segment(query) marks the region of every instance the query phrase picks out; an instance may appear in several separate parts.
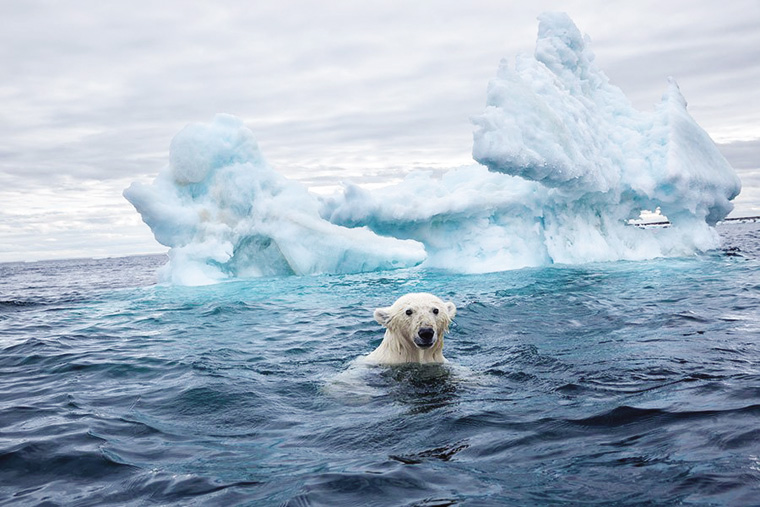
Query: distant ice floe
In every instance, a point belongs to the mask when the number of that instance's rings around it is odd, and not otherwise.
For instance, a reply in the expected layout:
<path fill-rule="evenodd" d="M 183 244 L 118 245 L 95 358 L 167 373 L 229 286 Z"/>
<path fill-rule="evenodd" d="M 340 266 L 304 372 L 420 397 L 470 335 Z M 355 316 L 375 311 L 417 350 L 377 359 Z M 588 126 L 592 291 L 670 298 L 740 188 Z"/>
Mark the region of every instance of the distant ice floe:
<path fill-rule="evenodd" d="M 412 172 L 399 184 L 371 191 L 349 183 L 338 195 L 318 199 L 299 183 L 286 179 L 267 165 L 251 132 L 235 116 L 217 115 L 211 124 L 193 124 L 180 131 L 171 143 L 169 164 L 150 186 L 135 183 L 123 192 L 151 228 L 157 240 L 172 249 L 164 278 L 178 285 L 212 283 L 229 277 L 356 272 L 422 266 L 472 273 L 486 272 L 557 263 L 578 263 L 688 255 L 720 246 L 713 226 L 730 212 L 741 182 L 704 130 L 691 118 L 675 80 L 670 80 L 661 103 L 651 112 L 639 112 L 596 66 L 587 42 L 566 14 L 542 14 L 535 54 L 519 56 L 512 68 L 504 60 L 489 84 L 485 111 L 475 119 L 474 164 L 437 176 L 430 172 Z M 657 209 L 667 216 L 673 226 L 656 230 L 628 226 L 643 211 Z"/>

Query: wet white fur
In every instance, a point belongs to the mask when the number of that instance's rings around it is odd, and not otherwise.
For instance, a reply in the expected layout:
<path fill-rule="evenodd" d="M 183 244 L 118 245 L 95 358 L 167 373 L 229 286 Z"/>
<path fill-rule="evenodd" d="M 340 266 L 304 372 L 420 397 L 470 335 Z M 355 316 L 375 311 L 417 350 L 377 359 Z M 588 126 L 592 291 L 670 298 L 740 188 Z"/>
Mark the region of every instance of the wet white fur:
<path fill-rule="evenodd" d="M 443 355 L 444 335 L 448 330 L 450 324 L 456 314 L 456 306 L 451 302 L 445 302 L 432 294 L 424 293 L 410 293 L 399 298 L 392 306 L 375 309 L 374 316 L 377 322 L 386 328 L 383 340 L 376 350 L 362 358 L 362 362 L 370 364 L 440 363 L 448 362 Z M 420 329 L 428 326 L 434 330 L 433 346 L 427 348 L 422 348 L 416 345 L 414 339 Z"/>

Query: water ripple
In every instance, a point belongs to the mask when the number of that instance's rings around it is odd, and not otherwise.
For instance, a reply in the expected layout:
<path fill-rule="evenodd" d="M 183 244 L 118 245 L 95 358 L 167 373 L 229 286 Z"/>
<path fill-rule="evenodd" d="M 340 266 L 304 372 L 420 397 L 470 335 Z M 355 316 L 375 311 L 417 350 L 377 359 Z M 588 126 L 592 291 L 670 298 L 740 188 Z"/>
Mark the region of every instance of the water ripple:
<path fill-rule="evenodd" d="M 197 288 L 151 285 L 161 257 L 0 265 L 0 505 L 20 504 L 421 505 L 651 504 L 752 505 L 760 495 L 760 347 L 760 235 L 749 236 L 746 227 L 726 237 L 726 251 L 692 258 L 542 268 L 469 276 L 414 270 L 356 275 L 248 280 Z M 355 369 L 352 360 L 378 346 L 384 330 L 373 320 L 373 310 L 410 291 L 431 291 L 455 302 L 459 312 L 446 342 L 447 366 Z"/>

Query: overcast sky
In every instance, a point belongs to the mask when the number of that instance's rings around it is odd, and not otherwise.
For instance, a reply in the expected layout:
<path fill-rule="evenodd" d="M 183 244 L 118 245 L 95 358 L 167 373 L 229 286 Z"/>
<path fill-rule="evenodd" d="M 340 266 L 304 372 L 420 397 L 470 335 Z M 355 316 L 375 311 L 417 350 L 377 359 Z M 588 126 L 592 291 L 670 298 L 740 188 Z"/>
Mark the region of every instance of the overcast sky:
<path fill-rule="evenodd" d="M 164 251 L 120 192 L 134 180 L 149 182 L 167 162 L 169 141 L 186 123 L 211 120 L 218 111 L 240 116 L 254 132 L 269 163 L 282 172 L 311 186 L 329 187 L 343 180 L 392 179 L 416 167 L 448 168 L 471 162 L 472 132 L 470 117 L 483 111 L 487 83 L 503 57 L 512 60 L 517 53 L 534 51 L 538 14 L 548 10 L 564 10 L 591 39 L 597 64 L 639 109 L 650 111 L 665 90 L 668 75 L 676 78 L 697 122 L 710 134 L 739 173 L 744 186 L 734 215 L 760 214 L 760 4 L 759 0 L 579 1 L 331 1 L 225 2 L 68 0 L 64 1 L 4 0 L 0 6 L 0 261 L 111 255 Z"/>

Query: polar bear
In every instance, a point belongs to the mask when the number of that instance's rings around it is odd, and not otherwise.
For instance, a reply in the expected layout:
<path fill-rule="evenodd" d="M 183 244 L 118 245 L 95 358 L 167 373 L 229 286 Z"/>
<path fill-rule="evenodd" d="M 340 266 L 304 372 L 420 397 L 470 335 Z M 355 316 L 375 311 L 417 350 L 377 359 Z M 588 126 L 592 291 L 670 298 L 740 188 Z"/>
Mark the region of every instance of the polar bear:
<path fill-rule="evenodd" d="M 439 363 L 447 362 L 442 353 L 444 336 L 456 313 L 456 306 L 451 302 L 445 302 L 432 294 L 424 293 L 410 293 L 401 297 L 390 307 L 375 309 L 374 316 L 377 322 L 387 328 L 382 343 L 371 353 L 365 357 L 363 362 L 372 364 Z"/>

